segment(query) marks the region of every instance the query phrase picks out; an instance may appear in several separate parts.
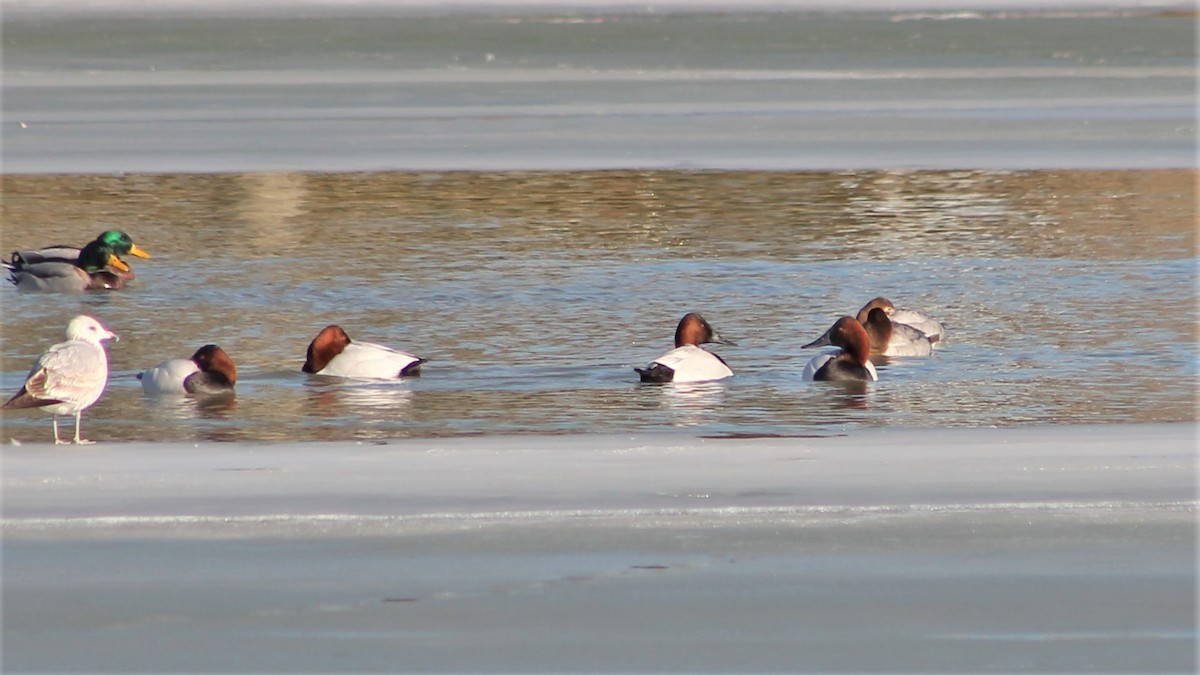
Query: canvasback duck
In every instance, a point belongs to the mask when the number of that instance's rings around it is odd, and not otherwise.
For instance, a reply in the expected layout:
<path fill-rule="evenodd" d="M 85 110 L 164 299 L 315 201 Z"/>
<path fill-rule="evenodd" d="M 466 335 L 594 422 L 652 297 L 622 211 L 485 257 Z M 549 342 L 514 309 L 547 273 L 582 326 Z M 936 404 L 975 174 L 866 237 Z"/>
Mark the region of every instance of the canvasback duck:
<path fill-rule="evenodd" d="M 675 338 L 675 348 L 663 354 L 643 368 L 635 368 L 642 382 L 699 382 L 723 379 L 732 376 L 733 372 L 719 356 L 698 346 L 707 343 L 734 345 L 735 343 L 723 339 L 699 313 L 689 313 L 682 318 L 677 327 Z"/>
<path fill-rule="evenodd" d="M 933 342 L 922 332 L 910 326 L 892 322 L 883 307 L 863 307 L 856 318 L 865 329 L 869 339 L 871 354 L 882 356 L 926 356 L 932 354 Z M 826 331 L 823 335 L 801 348 L 808 348 L 832 345 L 830 331 Z"/>
<path fill-rule="evenodd" d="M 66 330 L 66 341 L 52 346 L 37 359 L 20 391 L 3 405 L 4 409 L 38 408 L 53 416 L 54 444 L 63 444 L 58 431 L 58 416 L 74 414 L 75 422 L 74 444 L 89 444 L 93 442 L 80 437 L 81 412 L 93 405 L 103 393 L 108 377 L 107 355 L 102 343 L 110 339 L 115 341 L 119 338 L 93 317 L 79 314 L 70 321 Z"/>
<path fill-rule="evenodd" d="M 868 302 L 859 312 L 857 316 L 860 322 L 865 322 L 870 310 L 877 308 L 883 309 L 892 323 L 909 326 L 925 334 L 935 348 L 941 345 L 945 339 L 945 333 L 942 324 L 934 318 L 924 313 L 914 310 L 896 308 L 891 301 L 883 297 L 877 297 Z"/>
<path fill-rule="evenodd" d="M 173 394 L 203 396 L 232 393 L 237 379 L 236 365 L 230 356 L 217 345 L 209 344 L 199 348 L 190 359 L 170 359 L 137 375 L 145 393 L 154 395 Z"/>
<path fill-rule="evenodd" d="M 310 344 L 302 371 L 311 374 L 360 379 L 391 379 L 409 376 L 418 376 L 425 359 L 375 343 L 352 341 L 344 330 L 338 325 L 329 325 L 320 331 Z"/>
<path fill-rule="evenodd" d="M 803 371 L 802 379 L 813 381 L 878 381 L 878 375 L 874 366 L 870 361 L 870 343 L 867 331 L 854 317 L 845 316 L 839 319 L 825 334 L 829 339 L 829 344 L 839 347 L 840 351 L 821 354 L 810 360 Z"/>
<path fill-rule="evenodd" d="M 933 350 L 933 341 L 922 332 L 910 326 L 891 321 L 884 309 L 875 307 L 868 312 L 865 320 L 859 319 L 869 336 L 872 353 L 884 356 L 929 356 Z"/>
<path fill-rule="evenodd" d="M 120 256 L 128 254 L 150 259 L 149 254 L 137 246 L 127 234 L 113 230 L 105 232 L 83 247 L 55 246 L 34 250 L 14 251 L 9 261 L 2 263 L 9 273 L 9 280 L 21 291 L 77 292 L 95 290 L 119 290 L 136 277 L 133 271 Z"/>

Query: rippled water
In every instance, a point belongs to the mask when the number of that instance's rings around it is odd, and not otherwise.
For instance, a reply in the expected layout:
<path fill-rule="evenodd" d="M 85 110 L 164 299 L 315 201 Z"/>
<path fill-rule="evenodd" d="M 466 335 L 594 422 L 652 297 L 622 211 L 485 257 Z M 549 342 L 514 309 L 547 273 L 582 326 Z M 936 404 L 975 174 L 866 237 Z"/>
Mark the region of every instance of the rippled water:
<path fill-rule="evenodd" d="M 101 440 L 367 439 L 497 433 L 612 432 L 683 429 L 705 434 L 809 434 L 866 426 L 952 426 L 1196 420 L 1195 173 L 1178 171 L 729 173 L 687 172 L 400 173 L 4 176 L 2 250 L 61 242 L 84 242 L 106 227 L 126 229 L 155 259 L 134 262 L 139 279 L 127 291 L 71 296 L 0 291 L 4 317 L 1 383 L 6 394 L 17 391 L 29 365 L 77 312 L 96 314 L 123 339 L 109 348 L 113 373 L 106 394 L 85 416 L 84 435 Z M 806 342 L 877 294 L 939 316 L 948 328 L 948 346 L 930 358 L 893 359 L 881 367 L 881 381 L 859 390 L 800 381 Z M 421 378 L 397 383 L 347 383 L 300 373 L 306 345 L 320 328 L 336 321 L 356 338 L 391 344 L 430 359 Z M 738 374 L 720 383 L 687 386 L 639 384 L 633 369 L 670 347 L 676 321 L 694 309 L 738 345 L 716 347 Z M 222 344 L 239 365 L 238 395 L 233 402 L 160 401 L 144 397 L 133 373 L 171 357 L 185 357 L 207 341 Z M 35 412 L 4 413 L 1 439 L 44 440 L 50 436 L 48 416 Z"/>

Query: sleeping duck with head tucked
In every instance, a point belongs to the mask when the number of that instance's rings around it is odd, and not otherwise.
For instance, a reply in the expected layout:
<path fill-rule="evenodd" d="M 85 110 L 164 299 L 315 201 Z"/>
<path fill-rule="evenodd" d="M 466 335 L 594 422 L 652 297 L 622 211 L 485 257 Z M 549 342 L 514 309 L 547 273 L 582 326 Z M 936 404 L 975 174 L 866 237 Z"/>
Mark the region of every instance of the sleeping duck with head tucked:
<path fill-rule="evenodd" d="M 880 309 L 893 326 L 903 326 L 899 331 L 906 332 L 910 328 L 923 334 L 934 348 L 944 345 L 945 341 L 945 331 L 940 321 L 923 312 L 916 310 L 897 308 L 889 299 L 882 297 L 875 297 L 860 309 L 856 318 L 867 327 L 870 315 L 876 309 Z"/>
<path fill-rule="evenodd" d="M 886 298 L 878 297 L 864 305 L 855 318 L 865 329 L 869 339 L 871 355 L 880 356 L 928 356 L 943 339 L 944 331 L 940 323 L 931 317 L 911 310 L 899 310 Z M 831 345 L 831 335 L 828 331 L 820 337 L 801 348 L 810 348 Z M 922 328 L 901 321 L 896 317 L 901 317 L 913 322 Z"/>
<path fill-rule="evenodd" d="M 322 329 L 309 345 L 302 371 L 309 374 L 356 379 L 390 379 L 420 375 L 420 369 L 425 360 L 414 355 L 385 346 L 369 342 L 353 341 L 342 327 L 334 324 Z"/>
<path fill-rule="evenodd" d="M 76 292 L 96 290 L 118 290 L 136 277 L 131 268 L 120 256 L 131 255 L 149 259 L 150 255 L 135 244 L 128 234 L 110 229 L 83 247 L 54 246 L 33 250 L 14 251 L 9 261 L 2 263 L 9 274 L 9 280 L 21 291 Z"/>
<path fill-rule="evenodd" d="M 197 350 L 190 359 L 171 359 L 137 374 L 145 393 L 153 395 L 175 394 L 199 397 L 233 393 L 237 379 L 237 368 L 231 357 L 219 345 L 207 344 Z"/>

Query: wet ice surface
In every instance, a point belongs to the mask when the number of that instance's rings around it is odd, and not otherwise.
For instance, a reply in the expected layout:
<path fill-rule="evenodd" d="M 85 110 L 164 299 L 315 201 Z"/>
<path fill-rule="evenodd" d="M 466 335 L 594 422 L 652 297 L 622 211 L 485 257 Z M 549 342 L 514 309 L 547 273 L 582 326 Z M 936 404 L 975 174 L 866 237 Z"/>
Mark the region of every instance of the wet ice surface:
<path fill-rule="evenodd" d="M 409 440 L 390 443 L 144 444 L 6 448 L 4 486 L 6 667 L 15 669 L 388 670 L 663 670 L 667 669 L 1034 670 L 1190 670 L 1194 665 L 1194 425 L 860 432 L 850 437 L 711 439 L 651 435 Z"/>
<path fill-rule="evenodd" d="M 1186 15 L 1147 8 L 967 12 L 662 12 L 583 8 L 539 12 L 494 8 L 471 12 L 418 12 L 382 3 L 335 9 L 183 12 L 143 11 L 76 15 L 30 10 L 5 14 L 4 156 L 5 172 L 454 170 L 684 168 L 782 170 L 898 167 L 1011 169 L 1185 167 L 1194 164 L 1194 52 L 1192 22 Z"/>

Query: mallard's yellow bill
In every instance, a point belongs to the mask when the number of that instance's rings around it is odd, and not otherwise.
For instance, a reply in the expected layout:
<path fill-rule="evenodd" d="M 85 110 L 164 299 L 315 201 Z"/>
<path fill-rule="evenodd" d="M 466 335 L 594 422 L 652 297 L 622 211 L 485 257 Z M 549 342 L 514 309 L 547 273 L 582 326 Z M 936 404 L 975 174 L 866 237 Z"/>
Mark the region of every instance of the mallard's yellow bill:
<path fill-rule="evenodd" d="M 111 253 L 107 261 L 108 266 L 124 272 L 130 271 L 130 268 L 127 264 L 114 254 Z"/>
<path fill-rule="evenodd" d="M 150 254 L 136 245 L 137 244 L 132 244 L 130 250 L 130 254 L 135 256 L 147 259 L 151 258 Z"/>

